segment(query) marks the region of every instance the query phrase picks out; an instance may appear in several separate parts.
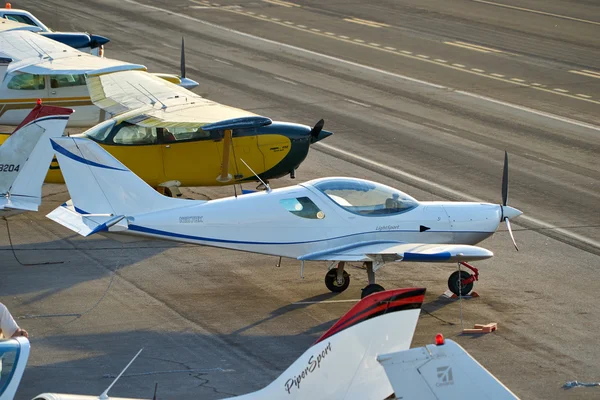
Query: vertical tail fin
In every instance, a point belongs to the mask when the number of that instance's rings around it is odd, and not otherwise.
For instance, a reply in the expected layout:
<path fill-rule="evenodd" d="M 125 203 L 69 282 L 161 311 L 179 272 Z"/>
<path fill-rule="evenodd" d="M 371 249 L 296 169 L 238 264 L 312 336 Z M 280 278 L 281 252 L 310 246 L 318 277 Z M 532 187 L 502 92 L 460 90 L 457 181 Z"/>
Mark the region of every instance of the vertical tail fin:
<path fill-rule="evenodd" d="M 469 398 L 496 400 L 505 399 L 518 399 L 514 394 L 474 359 L 459 345 L 455 342 L 447 339 L 444 344 L 427 346 L 389 354 L 379 355 L 378 360 L 384 368 L 388 378 L 394 389 L 397 398 L 429 400 L 440 399 L 444 400 L 462 398 L 467 394 Z"/>
<path fill-rule="evenodd" d="M 56 153 L 65 181 L 76 211 L 82 214 L 97 214 L 117 216 L 130 216 L 177 207 L 183 204 L 189 204 L 187 200 L 169 198 L 160 194 L 102 148 L 97 143 L 85 138 L 64 138 L 52 139 L 52 146 Z"/>
<path fill-rule="evenodd" d="M 392 394 L 393 390 L 382 367 L 377 361 L 378 354 L 405 350 L 409 348 L 417 322 L 424 297 L 425 289 L 396 289 L 373 294 L 360 301 L 279 377 L 264 389 L 238 398 L 241 399 L 329 399 L 383 399 Z"/>
<path fill-rule="evenodd" d="M 0 148 L 0 196 L 4 197 L 0 201 L 0 209 L 6 208 L 36 211 L 41 201 L 41 188 L 53 155 L 49 139 L 58 137 L 62 135 L 73 110 L 54 106 L 37 105 Z"/>

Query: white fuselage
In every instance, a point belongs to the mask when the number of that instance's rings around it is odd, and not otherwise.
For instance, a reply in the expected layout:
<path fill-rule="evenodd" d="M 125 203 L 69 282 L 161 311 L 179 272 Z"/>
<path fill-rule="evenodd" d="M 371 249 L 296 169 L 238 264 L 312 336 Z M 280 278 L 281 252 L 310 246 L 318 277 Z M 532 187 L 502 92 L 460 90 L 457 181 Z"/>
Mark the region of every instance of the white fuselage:
<path fill-rule="evenodd" d="M 267 192 L 261 192 L 205 202 L 190 201 L 190 206 L 138 215 L 128 219 L 128 229 L 123 233 L 280 256 L 295 258 L 360 242 L 391 242 L 453 244 L 475 244 L 492 235 L 500 224 L 502 209 L 498 204 L 458 202 L 421 202 L 413 209 L 394 215 L 364 216 L 347 211 L 313 186 L 299 185 Z M 325 216 L 320 219 L 304 218 L 293 214 L 284 208 L 280 200 L 309 197 Z"/>

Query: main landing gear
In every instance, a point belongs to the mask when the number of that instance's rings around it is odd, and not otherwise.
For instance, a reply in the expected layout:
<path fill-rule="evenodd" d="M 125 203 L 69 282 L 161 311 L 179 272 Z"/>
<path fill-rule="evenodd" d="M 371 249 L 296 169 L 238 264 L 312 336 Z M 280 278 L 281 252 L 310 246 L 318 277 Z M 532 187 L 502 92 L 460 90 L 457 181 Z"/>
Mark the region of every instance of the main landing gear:
<path fill-rule="evenodd" d="M 325 279 L 325 283 L 328 289 L 333 292 L 340 293 L 347 289 L 350 283 L 350 275 L 344 270 L 345 262 L 339 262 L 336 267 L 332 262 L 329 270 L 326 274 Z M 373 268 L 373 262 L 364 262 L 367 272 L 369 284 L 361 290 L 361 299 L 373 293 L 380 292 L 385 290 L 382 286 L 375 283 L 375 272 Z"/>
<path fill-rule="evenodd" d="M 473 288 L 475 281 L 478 281 L 479 273 L 478 269 L 471 265 L 465 262 L 458 262 L 458 270 L 451 274 L 448 280 L 448 286 L 450 291 L 457 296 L 465 296 L 469 294 Z M 461 265 L 473 271 L 473 275 L 466 271 L 461 270 Z"/>

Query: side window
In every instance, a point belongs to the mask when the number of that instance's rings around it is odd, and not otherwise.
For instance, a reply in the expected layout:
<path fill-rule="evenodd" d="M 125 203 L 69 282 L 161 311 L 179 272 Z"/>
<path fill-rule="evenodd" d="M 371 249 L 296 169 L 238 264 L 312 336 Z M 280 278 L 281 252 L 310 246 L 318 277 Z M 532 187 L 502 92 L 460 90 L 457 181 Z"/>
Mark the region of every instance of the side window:
<path fill-rule="evenodd" d="M 157 139 L 156 128 L 149 128 L 136 125 L 126 124 L 119 129 L 112 141 L 116 144 L 125 145 L 136 145 L 157 144 Z"/>
<path fill-rule="evenodd" d="M 311 199 L 307 197 L 300 197 L 298 198 L 283 199 L 279 202 L 285 209 L 293 214 L 303 218 L 314 219 L 321 219 L 325 218 L 325 215 Z"/>
<path fill-rule="evenodd" d="M 45 89 L 45 81 L 44 76 L 40 75 L 35 75 L 24 73 L 18 73 L 12 77 L 12 79 L 8 82 L 7 87 L 8 89 L 19 90 L 41 90 Z"/>
<path fill-rule="evenodd" d="M 86 85 L 85 76 L 76 74 L 67 74 L 63 75 L 50 75 L 50 84 L 51 88 L 57 88 L 78 86 L 82 86 Z"/>
<path fill-rule="evenodd" d="M 170 143 L 182 141 L 190 141 L 207 139 L 211 139 L 211 133 L 203 131 L 200 127 L 189 128 L 177 127 L 169 127 L 165 128 L 158 128 L 162 130 L 162 143 Z"/>
<path fill-rule="evenodd" d="M 18 22 L 29 25 L 36 26 L 37 26 L 30 18 L 24 15 L 12 14 L 5 14 L 5 16 L 4 16 L 6 19 Z"/>

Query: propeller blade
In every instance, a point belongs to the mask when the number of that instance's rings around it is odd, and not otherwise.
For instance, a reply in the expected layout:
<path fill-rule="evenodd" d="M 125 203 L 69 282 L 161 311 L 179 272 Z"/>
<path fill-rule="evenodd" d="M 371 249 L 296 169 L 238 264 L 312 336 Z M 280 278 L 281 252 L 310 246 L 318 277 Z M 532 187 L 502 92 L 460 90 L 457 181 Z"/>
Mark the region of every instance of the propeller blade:
<path fill-rule="evenodd" d="M 180 77 L 185 79 L 186 75 L 185 57 L 184 44 L 184 37 L 182 37 L 181 47 L 181 51 L 180 70 Z"/>
<path fill-rule="evenodd" d="M 506 224 L 511 238 L 514 246 L 517 251 L 519 251 L 518 247 L 515 240 L 508 217 L 504 219 L 504 220 Z"/>
<path fill-rule="evenodd" d="M 505 206 L 507 205 L 508 195 L 508 156 L 506 151 L 505 150 L 505 155 L 503 171 L 502 184 L 502 205 Z"/>
<path fill-rule="evenodd" d="M 318 137 L 322 130 L 324 126 L 324 119 L 322 119 L 318 121 L 312 129 L 310 133 L 311 137 L 311 143 L 314 143 Z"/>

